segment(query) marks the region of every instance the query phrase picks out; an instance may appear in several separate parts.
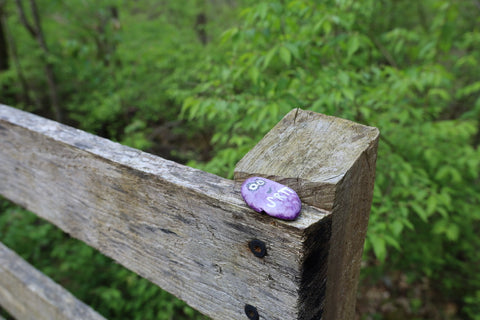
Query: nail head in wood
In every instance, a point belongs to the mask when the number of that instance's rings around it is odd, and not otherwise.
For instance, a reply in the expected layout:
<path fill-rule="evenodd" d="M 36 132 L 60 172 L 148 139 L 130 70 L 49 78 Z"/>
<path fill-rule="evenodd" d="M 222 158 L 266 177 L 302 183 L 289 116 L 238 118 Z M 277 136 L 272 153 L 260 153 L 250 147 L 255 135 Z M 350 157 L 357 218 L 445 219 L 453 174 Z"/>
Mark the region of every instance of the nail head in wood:
<path fill-rule="evenodd" d="M 253 240 L 249 242 L 249 247 L 251 251 L 255 256 L 259 258 L 263 258 L 266 254 L 266 246 L 264 242 L 260 240 L 256 239 Z"/>
<path fill-rule="evenodd" d="M 253 320 L 257 320 L 259 319 L 259 315 L 257 309 L 253 306 L 248 304 L 246 305 L 245 306 L 245 314 L 247 315 L 248 319 Z"/>

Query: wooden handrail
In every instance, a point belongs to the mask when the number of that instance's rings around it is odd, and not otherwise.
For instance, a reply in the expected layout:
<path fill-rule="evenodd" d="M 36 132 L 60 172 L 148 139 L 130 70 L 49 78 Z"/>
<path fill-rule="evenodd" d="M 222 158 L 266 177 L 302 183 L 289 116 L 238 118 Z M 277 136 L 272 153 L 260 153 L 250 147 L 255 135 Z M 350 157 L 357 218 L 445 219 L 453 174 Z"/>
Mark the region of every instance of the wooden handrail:
<path fill-rule="evenodd" d="M 372 196 L 378 130 L 343 120 L 297 109 L 288 114 L 237 166 L 234 181 L 226 179 L 172 162 L 7 106 L 0 105 L 0 194 L 48 220 L 67 232 L 180 298 L 199 311 L 215 319 L 248 319 L 244 307 L 253 307 L 261 319 L 347 319 L 353 314 L 359 267 Z M 240 195 L 240 183 L 251 175 L 261 175 L 283 183 L 296 190 L 304 203 L 300 217 L 294 221 L 282 221 L 253 211 L 246 206 Z M 252 254 L 248 245 L 255 238 L 266 245 L 267 255 L 259 258 Z"/>

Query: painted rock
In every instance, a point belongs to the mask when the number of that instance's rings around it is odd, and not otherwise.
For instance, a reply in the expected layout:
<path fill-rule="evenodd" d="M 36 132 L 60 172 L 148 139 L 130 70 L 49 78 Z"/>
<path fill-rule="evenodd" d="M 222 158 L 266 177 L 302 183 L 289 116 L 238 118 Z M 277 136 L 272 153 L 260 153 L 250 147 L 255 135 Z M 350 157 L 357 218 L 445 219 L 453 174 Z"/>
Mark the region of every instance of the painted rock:
<path fill-rule="evenodd" d="M 297 218 L 301 209 L 301 202 L 296 192 L 290 188 L 274 181 L 260 177 L 250 177 L 242 184 L 241 193 L 243 198 L 250 208 L 258 212 L 264 212 L 271 216 L 285 220 L 293 220 Z"/>

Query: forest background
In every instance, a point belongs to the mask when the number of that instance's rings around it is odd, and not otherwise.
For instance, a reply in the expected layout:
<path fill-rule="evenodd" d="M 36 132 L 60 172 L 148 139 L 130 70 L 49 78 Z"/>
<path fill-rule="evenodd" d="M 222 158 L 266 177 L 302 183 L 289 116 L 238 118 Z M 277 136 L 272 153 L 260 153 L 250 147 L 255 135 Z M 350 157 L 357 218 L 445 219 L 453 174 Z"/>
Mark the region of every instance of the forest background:
<path fill-rule="evenodd" d="M 136 148 L 226 177 L 231 177 L 236 162 L 291 109 L 298 107 L 344 118 L 379 128 L 381 132 L 374 197 L 363 259 L 357 305 L 357 319 L 480 319 L 480 1 L 412 0 L 267 0 L 103 1 L 83 0 L 0 0 L 0 101 Z M 206 319 L 182 302 L 20 207 L 0 198 L 0 240 L 109 319 Z"/>

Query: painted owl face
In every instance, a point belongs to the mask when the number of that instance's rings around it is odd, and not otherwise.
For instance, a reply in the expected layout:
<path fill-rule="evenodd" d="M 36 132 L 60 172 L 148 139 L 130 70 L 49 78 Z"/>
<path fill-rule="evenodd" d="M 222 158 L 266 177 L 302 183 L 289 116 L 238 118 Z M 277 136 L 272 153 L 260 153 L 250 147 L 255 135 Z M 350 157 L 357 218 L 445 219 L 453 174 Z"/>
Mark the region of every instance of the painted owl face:
<path fill-rule="evenodd" d="M 247 187 L 249 191 L 256 191 L 261 187 L 265 185 L 265 181 L 261 179 L 257 179 L 253 182 L 251 182 L 247 184 Z"/>

